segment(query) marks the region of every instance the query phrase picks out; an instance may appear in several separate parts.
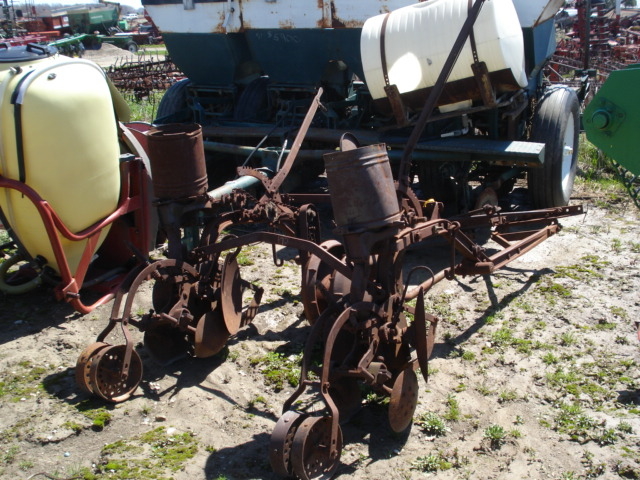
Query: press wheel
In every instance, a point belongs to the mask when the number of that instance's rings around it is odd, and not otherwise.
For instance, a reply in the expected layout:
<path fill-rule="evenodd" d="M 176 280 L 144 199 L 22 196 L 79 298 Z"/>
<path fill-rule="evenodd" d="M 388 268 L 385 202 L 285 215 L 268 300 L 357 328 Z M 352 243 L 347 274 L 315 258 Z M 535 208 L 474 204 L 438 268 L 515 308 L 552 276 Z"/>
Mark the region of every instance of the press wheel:
<path fill-rule="evenodd" d="M 90 370 L 95 355 L 101 350 L 110 344 L 103 342 L 94 342 L 85 348 L 78 358 L 75 370 L 75 380 L 77 385 L 86 393 L 94 393 L 89 378 Z"/>
<path fill-rule="evenodd" d="M 269 457 L 272 468 L 274 472 L 280 475 L 290 477 L 293 473 L 291 459 L 291 451 L 294 438 L 298 428 L 302 422 L 307 416 L 298 412 L 289 410 L 278 420 L 271 436 L 269 449 L 270 449 Z"/>
<path fill-rule="evenodd" d="M 319 479 L 327 480 L 333 477 L 339 465 L 342 443 L 342 434 L 339 425 L 336 443 L 336 455 L 332 458 L 330 454 L 331 448 L 331 431 L 332 421 L 331 417 L 325 416 L 323 417 L 309 417 L 302 422 L 294 436 L 291 453 L 291 460 L 294 474 L 303 480 Z"/>
<path fill-rule="evenodd" d="M 142 363 L 140 358 L 136 351 L 132 349 L 130 362 L 128 366 L 128 376 L 123 376 L 123 369 L 126 351 L 126 345 L 119 345 L 105 347 L 96 354 L 91 365 L 89 379 L 93 393 L 108 401 L 116 403 L 121 402 L 129 398 L 138 386 L 142 378 Z"/>
<path fill-rule="evenodd" d="M 400 373 L 394 381 L 388 411 L 389 422 L 392 430 L 398 433 L 404 431 L 411 423 L 417 404 L 419 390 L 417 377 L 413 369 L 407 368 Z"/>
<path fill-rule="evenodd" d="M 230 336 L 230 332 L 227 329 L 225 320 L 222 315 L 218 310 L 214 310 L 207 313 L 200 318 L 197 324 L 194 342 L 194 356 L 198 358 L 206 358 L 214 355 L 222 350 Z"/>

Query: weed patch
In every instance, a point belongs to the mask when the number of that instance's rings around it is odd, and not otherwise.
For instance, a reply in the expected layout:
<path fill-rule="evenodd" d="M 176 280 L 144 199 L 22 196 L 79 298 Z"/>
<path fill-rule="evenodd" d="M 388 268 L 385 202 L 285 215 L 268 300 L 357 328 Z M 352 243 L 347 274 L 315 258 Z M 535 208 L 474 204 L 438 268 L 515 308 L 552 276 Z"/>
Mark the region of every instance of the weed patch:
<path fill-rule="evenodd" d="M 164 427 L 160 427 L 128 440 L 122 440 L 105 446 L 101 453 L 101 460 L 97 466 L 93 476 L 85 479 L 90 480 L 112 479 L 117 480 L 122 480 L 134 478 L 141 480 L 165 478 L 171 478 L 171 473 L 181 470 L 186 462 L 195 456 L 198 450 L 198 445 L 194 436 L 191 432 L 171 434 Z"/>
<path fill-rule="evenodd" d="M 250 358 L 250 364 L 253 366 L 259 366 L 267 384 L 272 386 L 277 390 L 281 390 L 287 382 L 292 388 L 297 386 L 299 382 L 301 354 L 286 356 L 284 354 L 276 352 L 269 352 L 262 356 Z"/>

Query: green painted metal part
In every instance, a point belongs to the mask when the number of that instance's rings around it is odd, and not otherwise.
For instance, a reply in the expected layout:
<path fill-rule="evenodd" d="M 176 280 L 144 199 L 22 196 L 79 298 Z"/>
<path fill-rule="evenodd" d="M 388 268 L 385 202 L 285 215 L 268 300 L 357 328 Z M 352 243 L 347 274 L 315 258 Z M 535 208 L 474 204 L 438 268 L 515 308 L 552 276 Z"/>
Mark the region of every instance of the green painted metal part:
<path fill-rule="evenodd" d="M 640 93 L 637 88 L 640 83 L 640 64 L 630 66 L 625 69 L 612 72 L 608 79 L 586 108 L 583 115 L 583 122 L 587 137 L 593 144 L 609 156 L 619 178 L 624 185 L 636 206 L 640 209 L 640 156 L 637 152 L 638 127 L 640 123 Z"/>
<path fill-rule="evenodd" d="M 583 122 L 588 140 L 627 170 L 636 176 L 640 175 L 640 156 L 638 152 L 640 133 L 639 129 L 640 123 L 640 64 L 635 64 L 625 69 L 612 72 L 607 80 L 586 108 L 583 115 Z"/>

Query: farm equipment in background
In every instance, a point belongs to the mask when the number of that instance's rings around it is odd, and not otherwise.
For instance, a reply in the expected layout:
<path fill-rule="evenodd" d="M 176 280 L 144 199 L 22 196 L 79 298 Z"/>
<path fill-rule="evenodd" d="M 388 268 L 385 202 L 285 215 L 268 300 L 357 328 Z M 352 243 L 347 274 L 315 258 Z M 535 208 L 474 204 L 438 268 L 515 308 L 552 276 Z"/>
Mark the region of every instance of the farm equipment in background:
<path fill-rule="evenodd" d="M 541 70 L 553 49 L 553 17 L 562 1 L 520 2 L 518 12 L 508 0 L 457 0 L 448 30 L 456 29 L 446 50 L 402 55 L 407 36 L 430 31 L 427 27 L 406 33 L 400 26 L 411 17 L 435 28 L 441 2 L 434 0 L 366 19 L 348 3 L 323 3 L 320 24 L 303 10 L 292 10 L 307 28 L 289 24 L 242 30 L 239 21 L 266 20 L 263 4 L 243 3 L 243 13 L 222 2 L 171 4 L 185 14 L 146 5 L 163 32 L 170 51 L 202 41 L 207 46 L 189 52 L 195 62 L 171 53 L 188 75 L 201 75 L 179 83 L 164 96 L 156 125 L 127 123 L 127 109 L 100 69 L 83 60 L 59 58 L 46 49 L 0 52 L 2 91 L 2 151 L 0 177 L 2 218 L 28 268 L 0 271 L 0 286 L 11 286 L 12 275 L 36 273 L 27 283 L 53 278 L 57 295 L 83 314 L 115 297 L 108 325 L 77 359 L 76 380 L 81 389 L 112 402 L 124 401 L 138 388 L 143 368 L 129 330 L 132 325 L 144 332 L 144 347 L 162 363 L 181 355 L 212 357 L 258 313 L 263 290 L 242 278 L 238 258 L 242 249 L 257 242 L 280 246 L 297 249 L 305 316 L 312 326 L 305 348 L 300 385 L 286 403 L 270 439 L 270 463 L 277 473 L 305 478 L 331 478 L 339 465 L 343 441 L 340 426 L 360 405 L 358 384 L 363 383 L 389 398 L 389 424 L 396 433 L 409 428 L 418 397 L 417 368 L 426 380 L 438 319 L 425 310 L 424 296 L 435 283 L 461 275 L 491 274 L 560 230 L 559 218 L 583 213 L 581 206 L 567 206 L 575 173 L 579 102 L 571 88 L 543 86 Z M 186 37 L 161 23 L 163 13 L 184 20 L 205 18 L 200 9 L 221 9 L 219 33 Z M 444 239 L 451 248 L 445 268 L 424 265 L 403 272 L 406 249 Z M 527 173 L 535 210 L 500 208 L 516 179 Z M 317 200 L 332 204 L 337 240 L 322 241 Z M 326 171 L 328 193 L 295 192 L 296 180 Z M 140 285 L 152 280 L 152 308 L 142 314 L 134 307 Z M 156 224 L 169 241 L 166 258 L 152 262 L 149 256 L 156 240 Z M 82 286 L 100 286 L 107 292 L 91 306 L 79 299 Z M 473 231 L 489 227 L 494 245 L 489 249 L 473 242 Z M 231 54 L 226 65 L 218 53 L 199 59 L 212 45 Z M 422 201 L 412 188 L 416 171 L 422 184 Z M 74 96 L 61 112 L 52 99 Z M 444 218 L 443 200 L 452 203 L 455 216 Z M 254 225 L 252 234 L 232 229 L 237 225 Z M 289 15 L 291 4 L 269 6 Z M 121 333 L 124 344 L 111 343 Z M 82 114 L 92 108 L 91 122 Z M 215 74 L 213 85 L 203 79 Z"/>
<path fill-rule="evenodd" d="M 593 68 L 597 69 L 601 75 L 606 75 L 627 65 L 640 62 L 640 35 L 636 28 L 640 22 L 640 14 L 633 11 L 623 14 L 620 0 L 616 0 L 616 8 L 608 8 L 604 1 L 589 0 L 577 2 L 576 14 L 572 19 L 570 27 L 564 26 L 564 37 L 559 42 L 551 63 L 555 65 L 555 71 L 554 75 L 565 76 L 575 69 L 586 71 Z"/>
<path fill-rule="evenodd" d="M 364 145 L 386 143 L 396 177 L 403 148 L 454 41 L 470 11 L 469 2 L 456 0 L 445 13 L 444 2 L 428 1 L 413 5 L 411 0 L 364 1 L 335 0 L 303 7 L 294 2 L 232 4 L 210 1 L 185 4 L 156 0 L 142 2 L 160 30 L 172 59 L 187 78 L 169 89 L 159 106 L 155 123 L 194 122 L 203 125 L 209 177 L 230 180 L 258 142 L 261 148 L 250 159 L 251 166 L 260 167 L 275 150 L 283 149 L 284 134 L 299 124 L 319 85 L 326 89 L 325 111 L 318 115 L 308 133 L 301 157 L 306 162 L 302 173 L 313 177 L 323 170 L 322 154 L 334 149 L 343 131 L 355 133 Z M 544 85 L 542 71 L 555 49 L 554 15 L 563 1 L 496 0 L 485 4 L 471 35 L 435 109 L 416 144 L 410 168 L 419 178 L 423 197 L 443 201 L 453 211 L 468 211 L 487 202 L 508 204 L 508 194 L 518 179 L 527 178 L 534 208 L 567 204 L 575 174 L 578 126 L 578 101 L 572 90 Z M 557 142 L 544 143 L 551 137 L 560 137 Z M 402 27 L 406 25 L 424 25 L 414 29 Z M 210 18 L 222 19 L 211 25 Z"/>

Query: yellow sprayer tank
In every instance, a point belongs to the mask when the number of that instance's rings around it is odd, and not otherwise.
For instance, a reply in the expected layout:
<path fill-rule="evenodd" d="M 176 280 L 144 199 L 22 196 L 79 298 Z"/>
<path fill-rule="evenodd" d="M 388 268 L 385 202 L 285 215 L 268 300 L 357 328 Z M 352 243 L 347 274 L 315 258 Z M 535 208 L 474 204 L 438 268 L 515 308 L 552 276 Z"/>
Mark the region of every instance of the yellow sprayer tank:
<path fill-rule="evenodd" d="M 118 204 L 120 188 L 118 131 L 109 85 L 102 69 L 92 62 L 57 55 L 45 47 L 29 46 L 0 49 L 0 175 L 26 184 L 48 203 L 59 216 L 66 227 L 74 233 L 80 232 L 114 211 Z M 16 190 L 7 188 L 0 190 L 0 207 L 15 239 L 30 257 L 42 256 L 50 267 L 60 272 L 42 220 L 32 201 Z M 72 242 L 59 236 L 72 274 L 76 271 L 87 241 Z M 101 233 L 101 242 L 109 231 L 106 227 Z"/>

